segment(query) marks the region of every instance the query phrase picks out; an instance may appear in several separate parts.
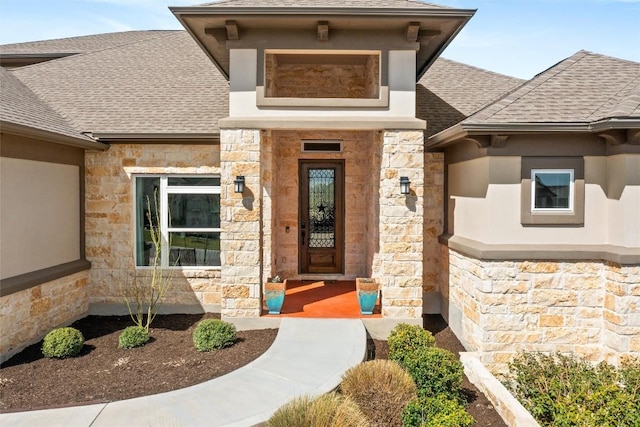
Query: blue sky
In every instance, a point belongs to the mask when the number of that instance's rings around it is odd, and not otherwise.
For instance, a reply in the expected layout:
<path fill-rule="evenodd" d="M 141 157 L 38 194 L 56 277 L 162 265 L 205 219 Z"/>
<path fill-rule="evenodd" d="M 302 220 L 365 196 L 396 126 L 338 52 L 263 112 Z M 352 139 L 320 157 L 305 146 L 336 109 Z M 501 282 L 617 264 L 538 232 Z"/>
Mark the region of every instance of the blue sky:
<path fill-rule="evenodd" d="M 460 8 L 478 9 L 476 14 L 444 53 L 445 57 L 497 72 L 523 78 L 530 78 L 581 49 L 640 62 L 640 0 L 430 0 L 435 3 Z M 172 6 L 194 5 L 205 1 L 193 0 L 0 0 L 0 44 L 119 31 L 153 29 L 182 29 L 167 7 Z"/>

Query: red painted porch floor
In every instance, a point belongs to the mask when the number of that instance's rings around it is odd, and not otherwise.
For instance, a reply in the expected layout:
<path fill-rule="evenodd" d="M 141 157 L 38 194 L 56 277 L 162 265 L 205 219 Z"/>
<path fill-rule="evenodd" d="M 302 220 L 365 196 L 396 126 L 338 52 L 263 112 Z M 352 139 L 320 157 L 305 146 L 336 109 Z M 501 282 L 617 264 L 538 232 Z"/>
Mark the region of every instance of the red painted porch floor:
<path fill-rule="evenodd" d="M 266 305 L 263 309 L 263 314 L 268 317 L 291 317 L 314 318 L 381 318 L 379 298 L 372 315 L 361 315 L 355 289 L 355 281 L 296 281 L 288 280 L 283 307 L 280 315 L 267 315 Z"/>

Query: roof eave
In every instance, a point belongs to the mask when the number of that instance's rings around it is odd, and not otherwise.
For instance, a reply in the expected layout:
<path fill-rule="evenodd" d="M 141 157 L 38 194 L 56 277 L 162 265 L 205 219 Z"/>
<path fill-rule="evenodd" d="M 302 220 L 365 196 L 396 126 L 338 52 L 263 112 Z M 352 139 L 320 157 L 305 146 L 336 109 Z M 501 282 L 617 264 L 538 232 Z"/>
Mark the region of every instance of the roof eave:
<path fill-rule="evenodd" d="M 628 117 L 612 118 L 603 119 L 591 122 L 550 122 L 528 123 L 503 123 L 499 124 L 493 123 L 460 123 L 442 131 L 430 137 L 425 146 L 431 148 L 444 147 L 453 144 L 469 136 L 495 134 L 515 134 L 540 133 L 586 132 L 593 133 L 619 129 L 635 129 L 640 128 L 640 118 Z"/>
<path fill-rule="evenodd" d="M 205 14 L 228 15 L 240 15 L 244 16 L 259 15 L 322 15 L 345 16 L 414 16 L 455 17 L 466 17 L 470 18 L 476 11 L 476 9 L 455 9 L 445 8 L 441 9 L 435 8 L 405 8 L 401 9 L 395 8 L 366 8 L 344 7 L 233 7 L 191 6 L 184 7 L 168 7 L 175 16 L 184 15 L 200 15 Z"/>
<path fill-rule="evenodd" d="M 2 132 L 26 137 L 41 139 L 50 142 L 63 145 L 71 146 L 84 149 L 97 150 L 107 150 L 110 145 L 93 140 L 88 137 L 79 136 L 75 137 L 35 128 L 28 126 L 4 120 L 0 120 L 0 128 Z"/>
<path fill-rule="evenodd" d="M 567 122 L 563 123 L 549 122 L 541 122 L 539 123 L 502 123 L 498 124 L 492 123 L 483 124 L 477 123 L 460 123 L 431 136 L 426 144 L 427 147 L 432 148 L 448 146 L 461 140 L 468 136 L 495 134 L 514 134 L 537 133 L 574 132 L 591 132 L 590 123 L 580 122 Z"/>
<path fill-rule="evenodd" d="M 220 142 L 220 133 L 132 133 L 96 132 L 92 132 L 91 136 L 98 141 L 109 143 L 164 143 L 175 144 L 179 143 L 202 144 L 214 144 Z"/>

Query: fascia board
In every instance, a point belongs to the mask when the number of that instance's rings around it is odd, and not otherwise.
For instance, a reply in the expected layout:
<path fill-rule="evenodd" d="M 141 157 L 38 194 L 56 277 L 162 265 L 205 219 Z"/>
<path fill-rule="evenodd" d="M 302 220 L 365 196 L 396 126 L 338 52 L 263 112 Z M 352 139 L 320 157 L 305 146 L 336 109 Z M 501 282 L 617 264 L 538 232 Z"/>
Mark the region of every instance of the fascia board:
<path fill-rule="evenodd" d="M 86 149 L 90 149 L 105 150 L 109 148 L 109 145 L 104 143 L 92 140 L 87 136 L 86 138 L 80 137 L 76 138 L 69 136 L 35 128 L 2 120 L 0 120 L 0 129 L 4 132 L 21 136 L 40 139 L 54 143 Z"/>

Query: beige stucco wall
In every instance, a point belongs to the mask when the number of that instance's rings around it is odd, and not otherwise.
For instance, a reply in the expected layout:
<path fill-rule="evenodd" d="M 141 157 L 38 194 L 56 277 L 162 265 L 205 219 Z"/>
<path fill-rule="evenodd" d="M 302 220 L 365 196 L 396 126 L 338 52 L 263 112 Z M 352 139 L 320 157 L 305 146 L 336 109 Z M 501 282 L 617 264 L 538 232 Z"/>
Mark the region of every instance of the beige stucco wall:
<path fill-rule="evenodd" d="M 0 278 L 7 278 L 77 260 L 80 258 L 80 231 L 79 227 L 80 203 L 80 175 L 78 166 L 29 160 L 1 157 L 0 162 L 0 192 L 2 200 L 0 207 Z"/>
<path fill-rule="evenodd" d="M 88 281 L 88 272 L 84 271 L 18 292 L 0 298 L 0 361 L 4 361 L 28 345 L 38 341 L 47 333 L 56 327 L 66 325 L 86 314 L 88 309 L 87 287 Z"/>
<path fill-rule="evenodd" d="M 229 116 L 233 118 L 248 118 L 263 117 L 286 118 L 293 117 L 297 118 L 308 117 L 343 117 L 347 116 L 360 117 L 415 118 L 415 81 L 416 53 L 412 50 L 392 50 L 388 52 L 388 104 L 377 107 L 364 107 L 352 106 L 346 111 L 338 105 L 323 107 L 314 106 L 310 107 L 304 107 L 293 105 L 289 107 L 263 108 L 259 106 L 257 91 L 258 75 L 263 70 L 258 70 L 258 49 L 230 49 L 230 73 Z M 297 79 L 299 86 L 305 83 L 309 86 L 317 85 L 317 76 L 310 72 L 306 77 L 302 76 Z M 266 90 L 261 86 L 261 90 Z"/>
<path fill-rule="evenodd" d="M 613 156 L 585 156 L 585 212 L 584 225 L 579 227 L 535 227 L 522 225 L 520 213 L 521 177 L 521 156 L 487 156 L 450 164 L 448 168 L 448 190 L 449 196 L 448 211 L 449 221 L 448 230 L 451 234 L 489 244 L 576 244 L 599 245 L 606 244 L 633 247 L 640 247 L 640 222 L 637 217 L 640 210 L 640 154 L 622 154 Z"/>
<path fill-rule="evenodd" d="M 124 303 L 121 287 L 127 284 L 133 276 L 144 278 L 148 269 L 135 269 L 134 252 L 135 221 L 133 199 L 134 183 L 132 177 L 136 174 L 197 174 L 220 175 L 220 145 L 187 145 L 177 144 L 149 145 L 114 144 L 106 152 L 86 152 L 86 257 L 92 264 L 89 279 L 89 301 L 94 312 L 110 312 L 108 307 L 122 312 Z M 179 312 L 199 310 L 218 311 L 220 302 L 220 269 L 178 268 L 173 275 L 173 283 L 165 301 L 165 309 Z"/>

